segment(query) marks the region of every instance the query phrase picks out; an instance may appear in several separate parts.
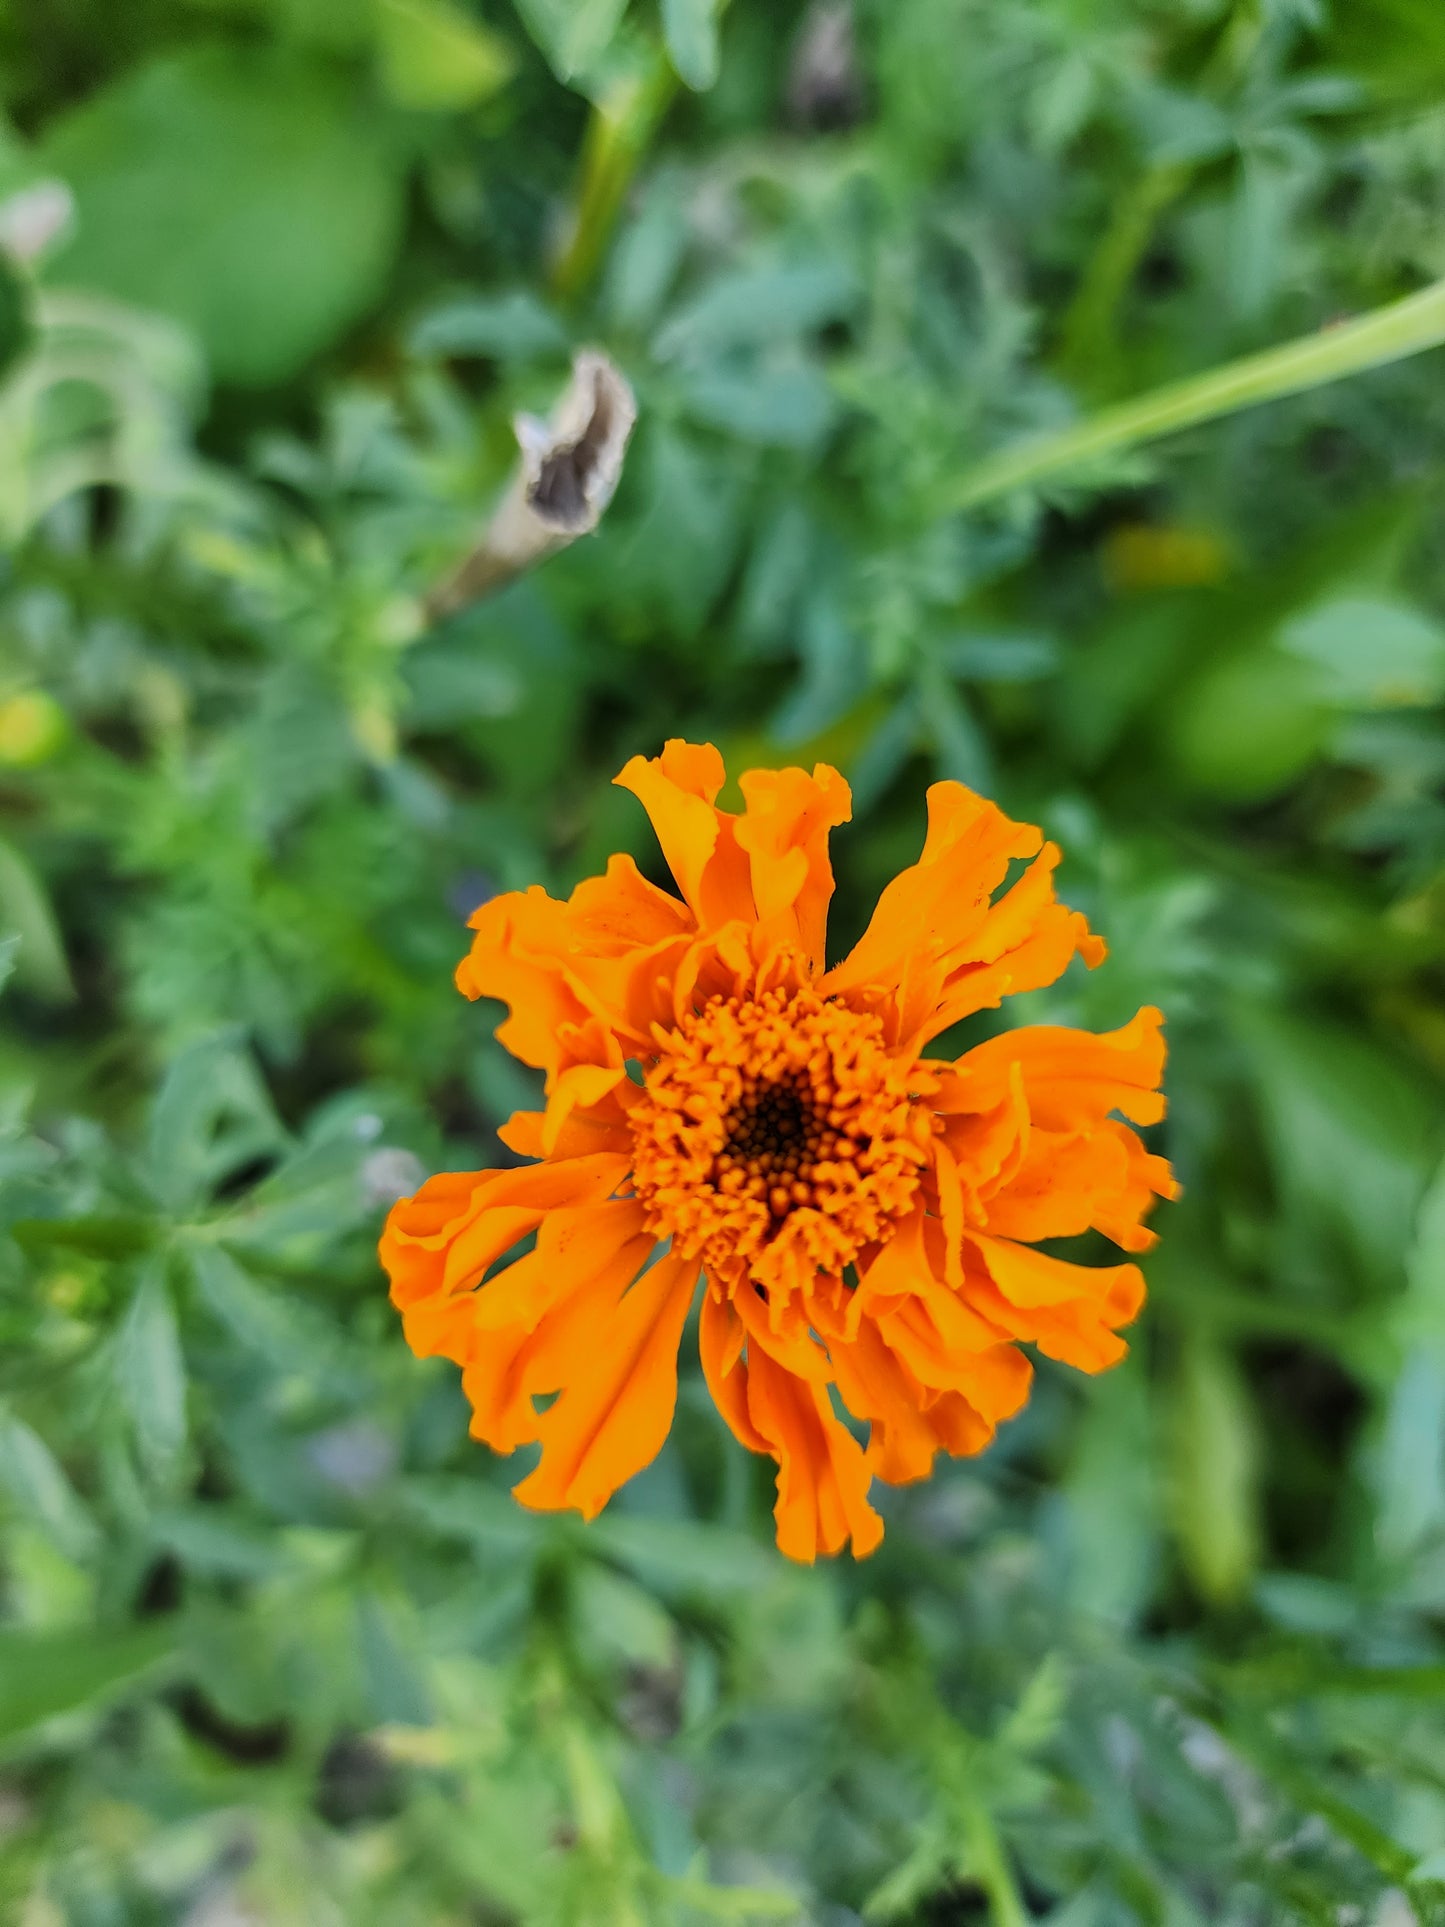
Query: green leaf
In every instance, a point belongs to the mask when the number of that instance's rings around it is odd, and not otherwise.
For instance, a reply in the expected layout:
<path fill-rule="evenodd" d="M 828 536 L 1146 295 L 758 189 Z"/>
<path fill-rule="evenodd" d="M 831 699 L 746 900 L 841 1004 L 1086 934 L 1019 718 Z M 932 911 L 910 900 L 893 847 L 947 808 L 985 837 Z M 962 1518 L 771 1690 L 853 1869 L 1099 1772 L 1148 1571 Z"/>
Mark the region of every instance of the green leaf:
<path fill-rule="evenodd" d="M 1319 672 L 1321 692 L 1325 699 L 1343 706 L 1380 708 L 1435 704 L 1445 695 L 1445 627 L 1409 605 L 1376 596 L 1348 595 L 1331 600 L 1286 624 L 1279 637 L 1281 647 Z"/>
<path fill-rule="evenodd" d="M 12 961 L 16 984 L 51 1002 L 71 1001 L 75 993 L 61 937 L 44 885 L 29 863 L 12 844 L 0 838 L 0 937 L 13 937 L 19 942 Z"/>
<path fill-rule="evenodd" d="M 1158 1561 L 1160 1531 L 1156 1468 L 1158 1447 L 1147 1378 L 1138 1359 L 1129 1359 L 1096 1387 L 1089 1387 L 1071 1465 L 1063 1486 L 1063 1526 L 1068 1596 L 1077 1611 L 1086 1616 L 1126 1625 L 1138 1619 L 1148 1602 Z"/>
<path fill-rule="evenodd" d="M 162 1261 L 152 1261 L 143 1272 L 116 1341 L 116 1369 L 121 1398 L 131 1421 L 142 1463 L 154 1474 L 164 1474 L 173 1464 L 186 1438 L 186 1376 L 178 1329 Z"/>
<path fill-rule="evenodd" d="M 217 1505 L 193 1506 L 157 1511 L 150 1520 L 150 1534 L 154 1544 L 173 1553 L 188 1572 L 254 1581 L 272 1578 L 288 1566 L 286 1551 L 273 1531 L 263 1531 Z"/>
<path fill-rule="evenodd" d="M 1433 1122 L 1430 1103 L 1404 1069 L 1364 1040 L 1330 1024 L 1253 1007 L 1238 1009 L 1234 1020 L 1257 1086 L 1282 1198 L 1312 1241 L 1335 1240 L 1354 1252 L 1362 1276 L 1377 1289 L 1389 1289 L 1402 1268 L 1428 1174 Z"/>
<path fill-rule="evenodd" d="M 1175 1535 L 1188 1573 L 1203 1598 L 1216 1605 L 1232 1604 L 1246 1594 L 1259 1556 L 1258 1463 L 1255 1420 L 1247 1392 L 1231 1356 L 1204 1335 L 1191 1335 L 1184 1350 L 1172 1396 L 1173 1476 L 1170 1487 Z"/>
<path fill-rule="evenodd" d="M 286 1136 L 251 1060 L 237 1048 L 234 1038 L 226 1033 L 201 1039 L 180 1052 L 170 1065 L 152 1107 L 147 1136 L 147 1158 L 152 1186 L 161 1202 L 172 1212 L 180 1215 L 201 1203 L 232 1172 L 263 1157 L 275 1155 L 285 1146 Z"/>
<path fill-rule="evenodd" d="M 999 1729 L 997 1743 L 999 1747 L 1020 1755 L 1032 1754 L 1048 1744 L 1061 1725 L 1068 1694 L 1067 1666 L 1059 1653 L 1051 1653 L 1046 1656 L 1029 1680 L 1017 1704 Z"/>
<path fill-rule="evenodd" d="M 665 1588 L 697 1589 L 701 1593 L 731 1592 L 764 1584 L 772 1567 L 771 1556 L 757 1542 L 739 1533 L 686 1521 L 654 1519 L 617 1512 L 604 1514 L 588 1526 L 588 1543 L 597 1553 L 617 1559 Z"/>
<path fill-rule="evenodd" d="M 410 332 L 407 343 L 410 353 L 420 357 L 482 356 L 504 361 L 526 362 L 559 359 L 567 353 L 569 337 L 558 317 L 535 294 L 521 288 L 497 295 L 465 295 L 431 308 Z"/>
<path fill-rule="evenodd" d="M 1445 1360 L 1422 1352 L 1407 1358 L 1392 1389 L 1377 1457 L 1376 1475 L 1379 1509 L 1375 1530 L 1377 1542 L 1388 1557 L 1409 1554 L 1445 1519 Z"/>
<path fill-rule="evenodd" d="M 0 1416 L 0 1480 L 18 1508 L 43 1528 L 58 1549 L 69 1559 L 82 1560 L 95 1550 L 99 1536 L 96 1525 L 49 1446 L 32 1428 L 15 1418 Z"/>
<path fill-rule="evenodd" d="M 231 45 L 196 47 L 126 72 L 60 120 L 44 142 L 45 164 L 67 179 L 77 199 L 76 237 L 56 258 L 49 275 L 171 314 L 196 331 L 219 378 L 249 386 L 285 380 L 362 313 L 379 295 L 401 230 L 402 164 L 386 125 L 332 68 L 297 54 Z"/>
<path fill-rule="evenodd" d="M 164 1658 L 172 1646 L 173 1630 L 162 1623 L 102 1634 L 88 1629 L 33 1633 L 0 1628 L 0 1740 L 6 1740 L 51 1717 L 101 1702 Z"/>
<path fill-rule="evenodd" d="M 471 106 L 498 92 L 512 76 L 516 62 L 505 41 L 448 0 L 377 0 L 377 38 L 383 78 L 389 93 L 401 106 L 441 112 Z"/>
<path fill-rule="evenodd" d="M 1319 674 L 1307 663 L 1270 647 L 1229 655 L 1190 684 L 1185 699 L 1171 701 L 1164 719 L 1164 746 L 1174 770 L 1185 785 L 1235 803 L 1259 801 L 1274 794 L 1300 777 L 1325 752 L 1335 727 L 1335 717 L 1321 690 Z"/>
<path fill-rule="evenodd" d="M 858 302 L 859 290 L 855 277 L 839 261 L 823 260 L 735 270 L 717 275 L 698 295 L 679 306 L 655 336 L 654 351 L 659 359 L 689 361 L 806 333 L 846 316 Z"/>
<path fill-rule="evenodd" d="M 238 1346 L 261 1357 L 280 1370 L 295 1370 L 298 1360 L 309 1355 L 313 1350 L 288 1298 L 280 1289 L 262 1285 L 223 1248 L 207 1242 L 188 1246 L 187 1255 L 201 1300 Z"/>
<path fill-rule="evenodd" d="M 517 11 L 532 38 L 549 61 L 559 79 L 567 82 L 584 76 L 597 64 L 612 42 L 626 12 L 628 0 L 514 0 Z"/>
<path fill-rule="evenodd" d="M 8 1230 L 22 1250 L 32 1253 L 43 1253 L 55 1250 L 71 1250 L 102 1258 L 120 1258 L 137 1255 L 154 1247 L 160 1229 L 150 1220 L 140 1216 L 97 1215 L 72 1218 L 27 1218 L 14 1220 Z"/>
<path fill-rule="evenodd" d="M 706 91 L 715 84 L 719 69 L 719 28 L 720 0 L 662 0 L 662 26 L 669 56 L 679 77 L 694 91 Z"/>

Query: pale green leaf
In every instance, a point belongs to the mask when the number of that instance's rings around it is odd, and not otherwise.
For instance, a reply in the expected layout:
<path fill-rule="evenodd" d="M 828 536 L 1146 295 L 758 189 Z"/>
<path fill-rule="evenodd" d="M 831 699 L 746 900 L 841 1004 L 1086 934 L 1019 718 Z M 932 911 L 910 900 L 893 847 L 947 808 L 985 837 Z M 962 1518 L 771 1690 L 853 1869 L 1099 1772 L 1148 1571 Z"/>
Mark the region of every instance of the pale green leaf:
<path fill-rule="evenodd" d="M 1199 1592 L 1211 1603 L 1224 1605 L 1242 1598 L 1249 1586 L 1257 1563 L 1260 1531 L 1258 1512 L 1259 1461 L 1256 1423 L 1248 1393 L 1232 1357 L 1211 1339 L 1195 1334 L 1186 1343 L 1171 1396 L 1173 1476 L 1169 1488 L 1174 1532 L 1186 1569 Z"/>
<path fill-rule="evenodd" d="M 93 1519 L 49 1445 L 30 1427 L 15 1417 L 0 1417 L 0 1481 L 15 1505 L 44 1529 L 56 1546 L 68 1559 L 82 1560 L 95 1550 L 99 1535 Z"/>
<path fill-rule="evenodd" d="M 1406 604 L 1369 595 L 1340 596 L 1286 623 L 1279 637 L 1281 646 L 1319 671 L 1324 698 L 1344 706 L 1380 708 L 1431 705 L 1445 696 L 1445 626 Z"/>
<path fill-rule="evenodd" d="M 514 0 L 520 18 L 560 79 L 568 82 L 586 75 L 604 55 L 617 32 L 627 8 L 628 0 Z"/>
<path fill-rule="evenodd" d="M 498 92 L 512 76 L 516 62 L 505 41 L 450 0 L 377 0 L 377 38 L 383 79 L 391 96 L 402 106 L 441 112 L 471 106 Z"/>
<path fill-rule="evenodd" d="M 119 1391 L 133 1428 L 142 1463 L 153 1473 L 163 1473 L 172 1465 L 186 1438 L 186 1376 L 177 1322 L 161 1260 L 146 1266 L 119 1331 L 115 1356 Z"/>
<path fill-rule="evenodd" d="M 715 84 L 719 69 L 719 26 L 720 0 L 662 0 L 662 25 L 669 56 L 679 77 L 694 91 L 706 91 Z"/>

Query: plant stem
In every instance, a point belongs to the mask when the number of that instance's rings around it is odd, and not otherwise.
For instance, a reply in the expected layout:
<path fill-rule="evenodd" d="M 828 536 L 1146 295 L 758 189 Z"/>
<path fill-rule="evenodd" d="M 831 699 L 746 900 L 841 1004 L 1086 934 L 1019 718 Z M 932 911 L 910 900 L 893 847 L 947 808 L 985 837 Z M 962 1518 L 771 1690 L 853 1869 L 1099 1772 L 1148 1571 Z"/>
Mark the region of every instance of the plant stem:
<path fill-rule="evenodd" d="M 969 469 L 944 495 L 938 507 L 946 513 L 978 505 L 1020 487 L 1069 470 L 1094 458 L 1410 356 L 1445 342 L 1445 284 L 1444 280 L 1354 320 L 1328 327 L 1287 344 L 1246 357 L 1103 410 L 1062 431 L 1030 439 L 995 454 Z"/>
<path fill-rule="evenodd" d="M 627 189 L 680 83 L 663 48 L 656 47 L 642 64 L 619 76 L 592 105 L 581 153 L 579 186 L 552 272 L 552 287 L 563 299 L 575 296 L 591 280 L 607 244 Z"/>

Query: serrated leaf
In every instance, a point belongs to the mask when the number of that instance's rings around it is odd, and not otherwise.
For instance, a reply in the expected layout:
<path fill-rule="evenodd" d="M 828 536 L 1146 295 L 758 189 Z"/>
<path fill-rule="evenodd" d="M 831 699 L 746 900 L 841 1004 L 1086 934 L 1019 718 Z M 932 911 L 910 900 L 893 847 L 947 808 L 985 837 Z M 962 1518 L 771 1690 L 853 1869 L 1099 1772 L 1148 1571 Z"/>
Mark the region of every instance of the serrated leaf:
<path fill-rule="evenodd" d="M 287 1138 L 255 1067 L 229 1034 L 202 1039 L 184 1049 L 170 1064 L 151 1110 L 147 1142 L 147 1155 L 152 1186 L 162 1202 L 175 1214 L 193 1209 L 232 1171 L 283 1148 Z"/>
<path fill-rule="evenodd" d="M 176 1318 L 167 1283 L 163 1260 L 146 1265 L 118 1335 L 115 1358 L 121 1399 L 131 1421 L 141 1461 L 153 1474 L 164 1474 L 174 1462 L 186 1438 L 186 1373 Z"/>
<path fill-rule="evenodd" d="M 1030 1679 L 1016 1706 L 1004 1722 L 997 1735 L 997 1745 L 1019 1755 L 1031 1754 L 1049 1742 L 1060 1726 L 1068 1691 L 1067 1669 L 1061 1654 L 1050 1653 L 1041 1663 Z"/>
<path fill-rule="evenodd" d="M 209 1243 L 193 1245 L 186 1254 L 202 1301 L 238 1345 L 263 1357 L 279 1369 L 295 1370 L 299 1358 L 309 1357 L 313 1349 L 307 1342 L 293 1308 L 280 1289 L 262 1285 L 223 1248 Z"/>
<path fill-rule="evenodd" d="M 718 274 L 699 294 L 681 305 L 658 332 L 653 352 L 662 360 L 699 358 L 803 333 L 847 316 L 857 302 L 859 290 L 855 276 L 839 262 L 826 260 L 817 262 L 790 262 L 762 268 L 744 268 Z"/>
<path fill-rule="evenodd" d="M 714 85 L 718 76 L 720 56 L 719 39 L 720 0 L 662 0 L 661 15 L 665 41 L 674 69 L 687 86 L 695 91 L 706 91 Z"/>

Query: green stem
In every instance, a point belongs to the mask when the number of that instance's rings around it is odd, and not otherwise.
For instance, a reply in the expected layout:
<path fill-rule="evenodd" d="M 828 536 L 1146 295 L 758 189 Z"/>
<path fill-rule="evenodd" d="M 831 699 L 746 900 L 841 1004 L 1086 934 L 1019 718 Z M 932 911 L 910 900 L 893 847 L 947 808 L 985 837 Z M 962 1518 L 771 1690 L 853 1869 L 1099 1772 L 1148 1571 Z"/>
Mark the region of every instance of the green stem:
<path fill-rule="evenodd" d="M 1003 1845 L 991 1815 L 983 1806 L 970 1802 L 965 1815 L 969 1852 L 969 1871 L 983 1888 L 990 1906 L 992 1927 L 1030 1927 L 1030 1917 L 1018 1892 Z"/>
<path fill-rule="evenodd" d="M 1164 210 L 1183 193 L 1195 171 L 1191 162 L 1159 163 L 1146 170 L 1119 204 L 1103 238 L 1092 257 L 1077 294 L 1064 319 L 1061 334 L 1060 366 L 1075 383 L 1092 382 L 1096 394 L 1102 384 L 1107 393 L 1122 359 L 1115 329 L 1115 315 Z"/>
<path fill-rule="evenodd" d="M 572 298 L 586 286 L 596 271 L 630 183 L 680 83 L 664 51 L 657 47 L 645 64 L 621 77 L 593 104 L 583 142 L 578 190 L 552 273 L 553 288 L 563 298 Z"/>
<path fill-rule="evenodd" d="M 1426 350 L 1445 342 L 1445 284 L 1444 280 L 1359 318 L 1155 390 L 1126 403 L 1107 408 L 1060 432 L 1034 438 L 990 456 L 970 469 L 947 490 L 938 506 L 943 514 L 972 507 L 1104 455 L 1266 402 L 1310 389 Z"/>

